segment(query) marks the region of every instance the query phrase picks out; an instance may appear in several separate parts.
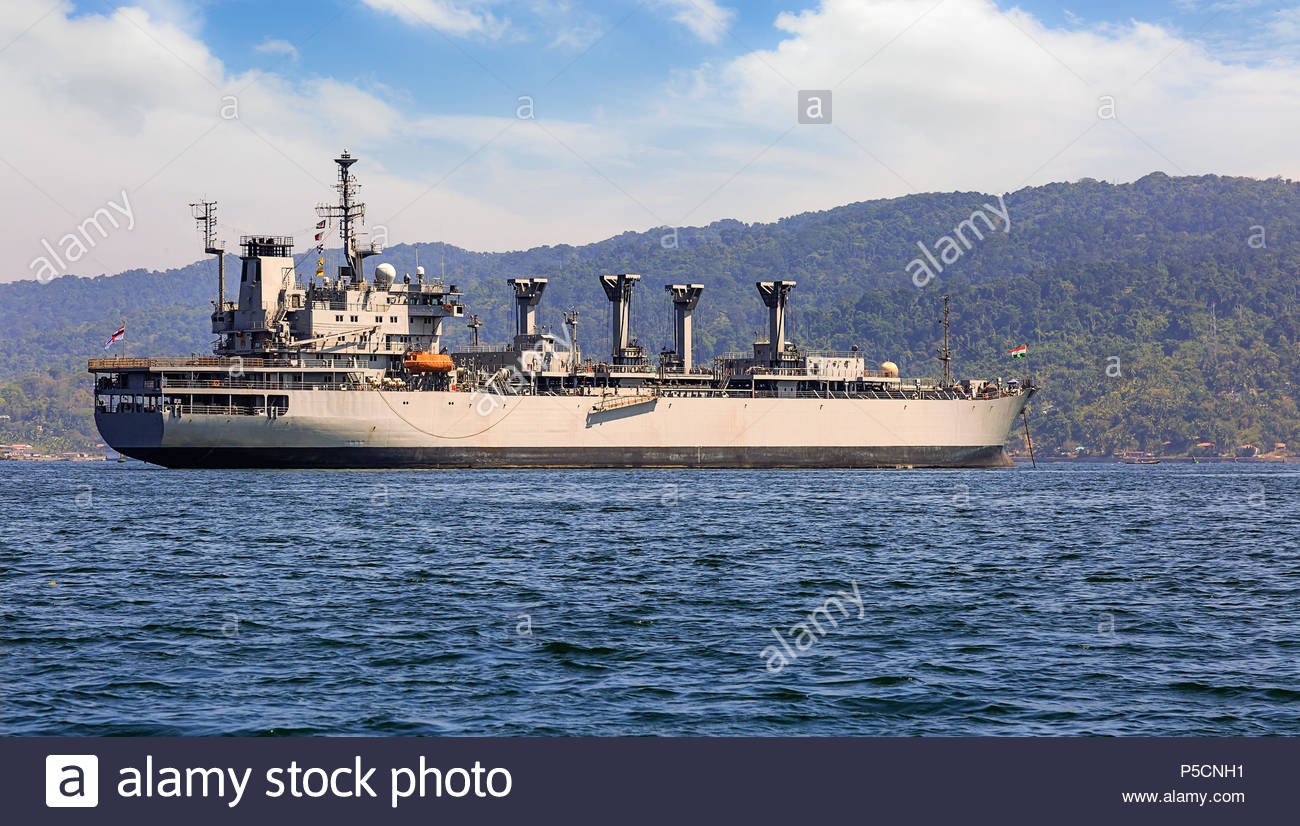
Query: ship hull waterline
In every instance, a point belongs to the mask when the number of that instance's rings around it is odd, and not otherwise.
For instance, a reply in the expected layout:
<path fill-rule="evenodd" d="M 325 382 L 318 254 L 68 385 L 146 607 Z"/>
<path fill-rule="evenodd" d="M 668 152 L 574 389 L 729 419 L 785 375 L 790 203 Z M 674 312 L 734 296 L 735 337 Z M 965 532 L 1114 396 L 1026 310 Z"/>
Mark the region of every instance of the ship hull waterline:
<path fill-rule="evenodd" d="M 520 396 L 482 400 L 463 393 L 328 393 L 292 392 L 289 414 L 276 417 L 168 412 L 96 413 L 96 422 L 108 446 L 127 456 L 169 468 L 457 469 L 492 468 L 1004 468 L 1016 466 L 1003 445 L 1028 395 L 987 400 L 737 399 L 664 398 L 630 409 L 594 412 L 591 397 Z"/>
<path fill-rule="evenodd" d="M 1003 468 L 1016 466 L 1001 445 L 960 448 L 937 446 L 898 448 L 872 448 L 728 449 L 724 448 L 668 449 L 597 449 L 578 451 L 562 449 L 361 448 L 123 448 L 125 456 L 169 468 L 212 469 L 480 469 L 714 468 L 718 469 L 841 468 Z"/>

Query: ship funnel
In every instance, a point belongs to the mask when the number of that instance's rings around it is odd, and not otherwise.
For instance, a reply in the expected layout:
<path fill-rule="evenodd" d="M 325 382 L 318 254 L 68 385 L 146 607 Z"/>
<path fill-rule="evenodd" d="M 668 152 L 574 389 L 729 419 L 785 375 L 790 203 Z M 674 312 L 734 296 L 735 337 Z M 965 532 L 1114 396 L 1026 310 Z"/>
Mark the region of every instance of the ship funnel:
<path fill-rule="evenodd" d="M 674 349 L 675 353 L 674 366 L 685 372 L 690 372 L 692 365 L 692 315 L 703 290 L 703 284 L 671 284 L 665 286 L 666 291 L 671 294 L 675 313 L 674 336 Z"/>
<path fill-rule="evenodd" d="M 796 281 L 764 281 L 755 283 L 758 291 L 769 311 L 769 362 L 775 364 L 782 359 L 785 349 L 785 310 L 789 291 L 796 286 Z"/>
<path fill-rule="evenodd" d="M 600 276 L 601 285 L 612 304 L 611 336 L 612 342 L 612 361 L 616 364 L 622 364 L 629 348 L 629 329 L 631 294 L 633 286 L 640 278 L 640 274 L 614 274 Z"/>
<path fill-rule="evenodd" d="M 516 339 L 532 335 L 536 332 L 535 317 L 535 309 L 548 282 L 546 278 L 508 278 L 508 283 L 514 288 L 516 304 Z"/>

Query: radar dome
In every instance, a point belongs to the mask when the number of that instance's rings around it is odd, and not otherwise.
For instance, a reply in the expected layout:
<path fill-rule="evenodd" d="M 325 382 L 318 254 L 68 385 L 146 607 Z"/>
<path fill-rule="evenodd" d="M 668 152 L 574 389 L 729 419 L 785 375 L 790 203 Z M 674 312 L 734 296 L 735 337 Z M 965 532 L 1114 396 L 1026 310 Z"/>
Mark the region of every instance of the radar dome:
<path fill-rule="evenodd" d="M 425 270 L 423 266 L 416 266 L 416 275 L 420 277 L 424 276 Z"/>
<path fill-rule="evenodd" d="M 376 286 L 383 287 L 389 286 L 394 282 L 396 274 L 395 268 L 390 263 L 380 263 L 375 270 L 375 278 Z"/>
<path fill-rule="evenodd" d="M 889 361 L 881 362 L 880 368 L 882 373 L 885 377 L 897 378 L 899 374 L 899 369 L 896 363 Z"/>

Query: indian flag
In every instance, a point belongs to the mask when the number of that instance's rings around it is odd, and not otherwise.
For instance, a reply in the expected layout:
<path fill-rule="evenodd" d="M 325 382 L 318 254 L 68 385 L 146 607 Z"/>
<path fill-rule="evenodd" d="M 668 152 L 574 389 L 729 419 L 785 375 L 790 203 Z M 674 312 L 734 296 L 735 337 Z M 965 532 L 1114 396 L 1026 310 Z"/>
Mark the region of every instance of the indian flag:
<path fill-rule="evenodd" d="M 1022 358 L 1027 356 L 1027 346 L 1021 344 L 1021 346 L 1014 348 L 1010 351 L 1010 356 L 1013 358 Z"/>

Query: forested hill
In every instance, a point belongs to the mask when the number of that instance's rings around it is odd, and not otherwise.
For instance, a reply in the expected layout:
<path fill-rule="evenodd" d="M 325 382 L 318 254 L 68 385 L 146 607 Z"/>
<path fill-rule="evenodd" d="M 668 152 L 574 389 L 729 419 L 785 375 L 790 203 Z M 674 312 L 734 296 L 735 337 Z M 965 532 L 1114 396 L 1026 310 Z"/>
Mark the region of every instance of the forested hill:
<path fill-rule="evenodd" d="M 477 253 L 445 247 L 446 280 L 461 287 L 470 310 L 484 319 L 483 341 L 504 341 L 511 326 L 509 276 L 549 277 L 539 314 L 540 323 L 559 325 L 561 308 L 581 310 L 580 341 L 591 355 L 608 349 L 608 308 L 595 277 L 604 272 L 640 272 L 644 281 L 634 301 L 634 332 L 653 353 L 669 341 L 670 306 L 661 285 L 686 280 L 707 285 L 695 321 L 699 357 L 746 347 L 765 323 L 754 280 L 796 279 L 789 322 L 790 335 L 801 345 L 844 349 L 856 343 L 874 360 L 897 360 L 906 374 L 935 374 L 940 295 L 951 294 L 957 374 L 994 377 L 1024 370 L 1004 357 L 1009 346 L 1029 344 L 1028 366 L 1046 387 L 1032 414 L 1037 437 L 1050 450 L 1084 445 L 1095 452 L 1134 448 L 1175 450 L 1201 440 L 1219 445 L 1299 443 L 1296 385 L 1300 364 L 1297 294 L 1300 283 L 1300 184 L 1212 176 L 1175 178 L 1157 172 L 1131 184 L 1115 185 L 1090 180 L 1025 189 L 1002 196 L 973 193 L 930 194 L 858 203 L 762 225 L 723 220 L 707 227 L 630 233 L 580 247 L 563 245 L 508 253 Z M 125 319 L 130 353 L 184 354 L 210 351 L 207 317 L 215 290 L 215 263 L 208 260 L 177 270 L 0 284 L 0 405 L 17 420 L 38 408 L 49 423 L 69 403 L 49 404 L 52 387 L 83 379 L 85 358 L 101 354 L 105 335 Z M 414 271 L 417 248 L 401 244 L 382 255 L 401 272 Z M 444 252 L 438 242 L 419 245 L 420 263 L 437 273 Z M 912 260 L 930 261 L 920 244 L 943 265 L 943 271 L 927 283 Z M 17 422 L 0 432 L 0 441 L 28 434 Z M 449 344 L 467 341 L 466 329 L 448 325 Z M 43 389 L 30 377 L 52 374 Z M 977 210 L 990 220 L 970 220 Z"/>

